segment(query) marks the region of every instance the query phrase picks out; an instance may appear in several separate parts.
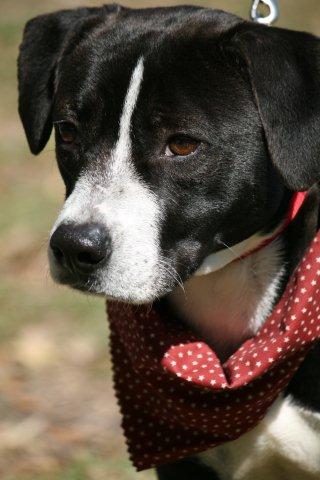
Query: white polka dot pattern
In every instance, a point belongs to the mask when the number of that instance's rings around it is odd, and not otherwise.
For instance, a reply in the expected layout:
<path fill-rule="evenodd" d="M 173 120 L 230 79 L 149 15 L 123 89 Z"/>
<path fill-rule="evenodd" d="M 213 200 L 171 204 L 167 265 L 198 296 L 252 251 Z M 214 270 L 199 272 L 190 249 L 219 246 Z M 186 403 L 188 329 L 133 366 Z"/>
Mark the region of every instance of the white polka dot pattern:
<path fill-rule="evenodd" d="M 114 383 L 123 418 L 123 426 L 131 459 L 138 471 L 180 459 L 237 438 L 255 426 L 264 416 L 281 391 L 285 388 L 314 343 L 320 337 L 320 233 L 318 233 L 301 263 L 292 276 L 280 301 L 257 335 L 247 341 L 222 365 L 212 349 L 184 325 L 177 323 L 155 307 L 141 307 L 125 305 L 115 302 L 108 302 L 108 311 L 111 329 L 111 349 L 114 368 Z"/>

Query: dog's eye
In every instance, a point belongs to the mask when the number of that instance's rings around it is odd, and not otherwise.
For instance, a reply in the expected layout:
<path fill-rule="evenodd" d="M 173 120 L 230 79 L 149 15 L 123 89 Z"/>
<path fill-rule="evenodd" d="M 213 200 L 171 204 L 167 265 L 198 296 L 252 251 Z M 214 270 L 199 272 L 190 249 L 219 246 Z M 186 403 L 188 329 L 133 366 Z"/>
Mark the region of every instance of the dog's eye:
<path fill-rule="evenodd" d="M 190 137 L 182 135 L 178 135 L 180 136 L 175 136 L 170 139 L 166 147 L 165 155 L 170 156 L 186 156 L 191 154 L 195 152 L 199 144 L 198 141 Z"/>
<path fill-rule="evenodd" d="M 70 144 L 74 142 L 77 136 L 77 129 L 75 125 L 71 122 L 67 121 L 63 121 L 55 124 L 60 138 L 62 142 Z"/>

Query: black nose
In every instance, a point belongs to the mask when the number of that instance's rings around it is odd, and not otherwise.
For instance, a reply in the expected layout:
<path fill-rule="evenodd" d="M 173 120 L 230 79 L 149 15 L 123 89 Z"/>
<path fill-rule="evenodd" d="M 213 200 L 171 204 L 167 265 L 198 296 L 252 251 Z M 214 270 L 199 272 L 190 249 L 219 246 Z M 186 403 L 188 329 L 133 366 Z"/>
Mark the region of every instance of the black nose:
<path fill-rule="evenodd" d="M 89 272 L 95 269 L 108 259 L 111 252 L 111 243 L 110 238 L 106 229 L 103 225 L 96 223 L 89 223 L 80 225 L 70 224 L 61 224 L 54 232 L 50 240 L 50 247 L 57 262 L 61 265 L 73 271 Z"/>

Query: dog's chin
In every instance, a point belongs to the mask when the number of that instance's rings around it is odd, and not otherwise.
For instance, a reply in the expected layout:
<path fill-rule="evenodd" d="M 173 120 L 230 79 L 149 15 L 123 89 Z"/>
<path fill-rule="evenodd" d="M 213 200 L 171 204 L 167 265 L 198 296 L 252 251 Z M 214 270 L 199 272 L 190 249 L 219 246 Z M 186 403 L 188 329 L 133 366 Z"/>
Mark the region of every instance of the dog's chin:
<path fill-rule="evenodd" d="M 94 283 L 95 284 L 77 282 L 77 283 L 65 283 L 64 284 L 75 290 L 79 291 L 85 294 L 105 297 L 109 301 L 115 301 L 129 304 L 140 305 L 153 303 L 153 302 L 169 293 L 172 290 L 169 287 L 165 289 L 150 291 L 143 287 L 133 290 L 122 288 L 121 287 L 117 288 L 117 285 L 113 285 L 113 288 L 107 288 Z"/>
<path fill-rule="evenodd" d="M 85 294 L 103 297 L 110 301 L 115 301 L 138 305 L 149 304 L 170 293 L 176 286 L 170 282 L 167 283 L 162 280 L 152 282 L 150 285 L 140 285 L 133 288 L 134 278 L 131 282 L 127 281 L 127 286 L 122 282 L 120 276 L 117 282 L 109 283 L 107 279 L 101 280 L 102 279 L 93 275 L 80 278 L 76 280 L 64 271 L 59 269 L 54 265 L 50 265 L 51 275 L 55 283 L 66 286 Z"/>

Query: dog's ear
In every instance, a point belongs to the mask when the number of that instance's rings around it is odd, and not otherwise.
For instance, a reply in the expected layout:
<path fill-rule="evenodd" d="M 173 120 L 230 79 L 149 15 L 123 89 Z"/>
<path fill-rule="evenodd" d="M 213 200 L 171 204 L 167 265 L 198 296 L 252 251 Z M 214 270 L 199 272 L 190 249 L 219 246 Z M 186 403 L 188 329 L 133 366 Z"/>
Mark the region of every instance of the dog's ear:
<path fill-rule="evenodd" d="M 280 173 L 288 187 L 293 190 L 304 190 L 320 180 L 320 40 L 310 34 L 252 24 L 246 22 L 237 28 L 232 37 L 232 49 L 236 48 L 236 52 L 241 55 L 248 71 L 253 91 L 259 111 L 270 155 L 274 165 Z"/>
<path fill-rule="evenodd" d="M 31 152 L 37 154 L 44 148 L 50 136 L 52 128 L 51 112 L 53 102 L 54 82 L 55 70 L 66 42 L 67 37 L 71 36 L 85 21 L 89 22 L 98 15 L 108 14 L 118 9 L 117 4 L 98 8 L 81 8 L 73 10 L 65 10 L 39 16 L 31 20 L 26 24 L 18 60 L 19 104 L 19 111 Z"/>
<path fill-rule="evenodd" d="M 45 146 L 50 136 L 52 128 L 51 114 L 53 99 L 55 69 L 67 34 L 73 31 L 76 25 L 81 19 L 94 13 L 88 9 L 79 9 L 61 11 L 39 16 L 32 19 L 26 24 L 18 60 L 19 106 L 19 111 L 30 149 L 34 154 L 38 154 Z"/>

